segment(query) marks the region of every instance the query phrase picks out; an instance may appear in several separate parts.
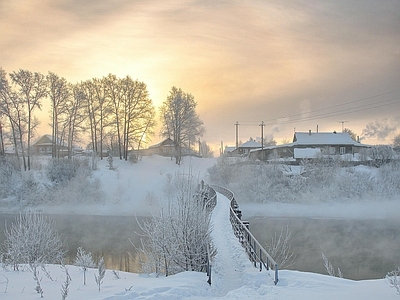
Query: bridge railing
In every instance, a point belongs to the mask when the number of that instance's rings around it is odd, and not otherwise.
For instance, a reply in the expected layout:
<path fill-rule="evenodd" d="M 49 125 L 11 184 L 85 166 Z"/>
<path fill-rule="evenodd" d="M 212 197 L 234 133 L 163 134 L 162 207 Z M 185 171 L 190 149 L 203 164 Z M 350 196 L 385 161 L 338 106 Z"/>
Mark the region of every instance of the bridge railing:
<path fill-rule="evenodd" d="M 254 263 L 254 267 L 258 267 L 262 272 L 263 265 L 267 270 L 271 269 L 275 271 L 274 281 L 275 285 L 279 282 L 278 271 L 278 265 L 275 261 L 270 255 L 257 240 L 252 234 L 249 230 L 249 223 L 241 220 L 241 212 L 237 203 L 234 197 L 234 193 L 231 191 L 223 187 L 215 185 L 212 185 L 212 187 L 215 191 L 220 193 L 226 197 L 230 200 L 230 220 L 235 235 L 239 240 L 246 251 L 250 260 L 250 261 Z"/>

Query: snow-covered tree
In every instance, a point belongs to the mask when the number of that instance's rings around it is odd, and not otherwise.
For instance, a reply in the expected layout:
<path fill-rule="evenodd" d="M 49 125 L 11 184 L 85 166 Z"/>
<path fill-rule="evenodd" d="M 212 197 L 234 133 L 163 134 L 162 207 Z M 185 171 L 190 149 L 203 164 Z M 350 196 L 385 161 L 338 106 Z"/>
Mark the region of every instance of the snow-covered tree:
<path fill-rule="evenodd" d="M 287 226 L 286 229 L 282 228 L 279 237 L 276 232 L 267 248 L 268 253 L 272 256 L 279 266 L 280 269 L 291 266 L 294 264 L 296 256 L 291 250 L 290 240 L 291 236 L 291 232 Z"/>
<path fill-rule="evenodd" d="M 30 212 L 25 214 L 21 214 L 17 217 L 15 222 L 10 225 L 12 226 L 4 231 L 6 237 L 3 256 L 5 259 L 6 263 L 13 265 L 14 270 L 18 270 L 19 264 L 27 264 L 30 270 L 33 274 L 33 278 L 36 282 L 36 286 L 35 290 L 43 296 L 43 291 L 39 277 L 39 265 L 43 268 L 45 264 L 61 262 L 66 252 L 64 243 L 63 243 L 59 234 L 55 229 L 54 221 L 40 213 L 34 212 Z"/>
<path fill-rule="evenodd" d="M 88 268 L 92 268 L 95 267 L 95 264 L 93 260 L 92 256 L 90 252 L 86 253 L 84 249 L 82 247 L 78 247 L 76 257 L 74 263 L 74 264 L 82 269 L 83 273 L 83 284 L 86 285 L 86 272 Z"/>
<path fill-rule="evenodd" d="M 142 250 L 145 254 L 151 260 L 153 272 L 163 273 L 167 276 L 178 272 L 191 270 L 196 271 L 201 271 L 205 270 L 207 259 L 207 245 L 211 250 L 211 256 L 215 256 L 215 251 L 213 251 L 211 236 L 210 212 L 205 207 L 207 203 L 200 195 L 195 193 L 196 188 L 192 180 L 191 175 L 187 176 L 177 174 L 174 179 L 170 181 L 167 187 L 169 197 L 167 205 L 161 207 L 159 215 L 153 216 L 152 220 L 143 223 L 142 228 L 148 239 L 144 244 Z"/>
<path fill-rule="evenodd" d="M 392 271 L 387 274 L 385 278 L 388 282 L 390 286 L 391 287 L 396 289 L 399 295 L 400 295 L 400 267 L 396 268 L 398 269 Z"/>
<path fill-rule="evenodd" d="M 66 252 L 64 243 L 55 228 L 55 224 L 53 220 L 39 212 L 30 212 L 18 215 L 10 227 L 5 230 L 4 255 L 6 262 L 12 265 L 17 270 L 19 264 L 27 264 L 33 269 L 40 265 L 51 263 L 61 262 Z"/>
<path fill-rule="evenodd" d="M 101 284 L 103 283 L 103 279 L 105 275 L 106 271 L 106 269 L 103 257 L 101 257 L 98 266 L 98 272 L 97 276 L 95 273 L 95 281 L 98 287 L 98 291 L 100 292 Z"/>

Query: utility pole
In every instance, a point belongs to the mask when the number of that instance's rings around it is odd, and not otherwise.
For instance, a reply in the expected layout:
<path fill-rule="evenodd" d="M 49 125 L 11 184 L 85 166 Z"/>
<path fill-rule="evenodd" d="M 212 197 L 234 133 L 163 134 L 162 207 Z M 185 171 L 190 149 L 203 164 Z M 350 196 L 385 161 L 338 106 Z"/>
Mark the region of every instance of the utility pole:
<path fill-rule="evenodd" d="M 262 144 L 261 153 L 261 160 L 264 161 L 264 150 L 263 152 L 264 144 L 264 129 L 265 125 L 263 121 L 262 121 L 260 125 L 261 127 L 261 146 Z"/>
<path fill-rule="evenodd" d="M 344 123 L 350 122 L 348 121 L 339 121 L 337 122 L 342 124 L 342 134 L 344 131 Z"/>
<path fill-rule="evenodd" d="M 199 148 L 198 152 L 199 150 L 199 156 L 202 157 L 201 146 L 201 141 L 199 138 L 198 143 L 198 148 L 199 146 L 198 150 Z"/>
<path fill-rule="evenodd" d="M 238 142 L 238 137 L 239 125 L 238 120 L 235 124 L 236 139 L 236 149 L 239 147 Z"/>
<path fill-rule="evenodd" d="M 5 151 L 3 138 L 2 125 L 0 120 L 0 155 L 5 155 Z"/>

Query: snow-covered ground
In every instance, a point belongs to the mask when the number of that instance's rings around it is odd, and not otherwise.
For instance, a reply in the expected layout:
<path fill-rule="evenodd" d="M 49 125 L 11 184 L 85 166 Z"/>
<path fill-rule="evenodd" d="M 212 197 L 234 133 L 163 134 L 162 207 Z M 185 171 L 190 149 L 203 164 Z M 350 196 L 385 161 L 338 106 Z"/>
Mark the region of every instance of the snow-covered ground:
<path fill-rule="evenodd" d="M 111 270 L 107 270 L 100 293 L 94 279 L 95 269 L 90 269 L 87 275 L 87 285 L 83 285 L 83 273 L 78 267 L 67 266 L 72 279 L 67 299 L 255 299 L 305 299 L 309 300 L 320 299 L 400 299 L 395 290 L 384 279 L 360 281 L 355 281 L 317 274 L 283 270 L 279 272 L 280 282 L 275 286 L 273 282 L 273 273 L 265 271 L 260 272 L 252 266 L 240 244 L 234 236 L 228 219 L 229 200 L 218 194 L 218 202 L 213 212 L 212 220 L 214 229 L 212 234 L 218 253 L 213 263 L 212 286 L 207 285 L 206 273 L 186 272 L 167 277 L 157 277 L 148 275 L 119 272 L 120 279 L 116 279 Z M 198 179 L 203 179 L 207 182 L 206 169 L 214 164 L 215 159 L 207 159 L 185 158 L 181 166 L 177 166 L 169 158 L 159 157 L 145 157 L 137 165 L 115 160 L 116 171 L 108 170 L 106 161 L 99 162 L 95 177 L 100 179 L 103 192 L 106 200 L 100 204 L 42 207 L 44 212 L 61 213 L 119 215 L 148 215 L 157 202 L 162 200 L 163 187 L 169 175 L 178 172 L 190 173 Z M 0 270 L 0 299 L 39 299 L 40 295 L 34 290 L 35 284 L 32 273 L 25 271 L 19 272 Z M 45 299 L 61 299 L 60 289 L 66 277 L 59 266 L 46 266 L 53 279 L 53 282 L 42 272 L 40 273 Z M 257 215 L 262 214 L 260 207 L 245 204 L 250 214 Z M 276 213 L 283 210 L 277 208 Z"/>

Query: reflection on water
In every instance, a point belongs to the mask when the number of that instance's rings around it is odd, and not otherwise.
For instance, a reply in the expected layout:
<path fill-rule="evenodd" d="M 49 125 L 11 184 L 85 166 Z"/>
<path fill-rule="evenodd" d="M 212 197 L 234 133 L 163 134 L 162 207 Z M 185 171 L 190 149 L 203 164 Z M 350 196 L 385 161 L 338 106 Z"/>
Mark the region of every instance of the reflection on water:
<path fill-rule="evenodd" d="M 51 217 L 56 223 L 56 228 L 63 238 L 67 243 L 68 252 L 66 256 L 66 264 L 72 264 L 75 258 L 78 247 L 82 247 L 87 252 L 91 252 L 95 262 L 103 255 L 107 269 L 112 269 L 131 272 L 140 272 L 140 266 L 136 258 L 137 252 L 134 247 L 129 243 L 129 238 L 136 247 L 140 247 L 140 238 L 141 231 L 134 216 L 103 216 L 81 215 L 51 215 Z M 15 219 L 16 215 L 4 214 L 0 214 L 0 244 L 4 241 L 4 231 L 5 221 L 9 226 Z M 137 217 L 138 221 L 141 222 L 145 219 Z"/>
<path fill-rule="evenodd" d="M 292 251 L 297 255 L 294 265 L 290 269 L 327 274 L 323 264 L 322 253 L 326 256 L 336 269 L 340 268 L 345 278 L 359 280 L 384 278 L 388 272 L 397 268 L 400 264 L 400 220 L 356 220 L 334 219 L 290 218 L 277 218 L 255 217 L 250 219 L 250 230 L 263 246 L 269 244 L 275 232 L 279 235 L 282 229 L 288 226 L 292 234 L 290 241 Z"/>

